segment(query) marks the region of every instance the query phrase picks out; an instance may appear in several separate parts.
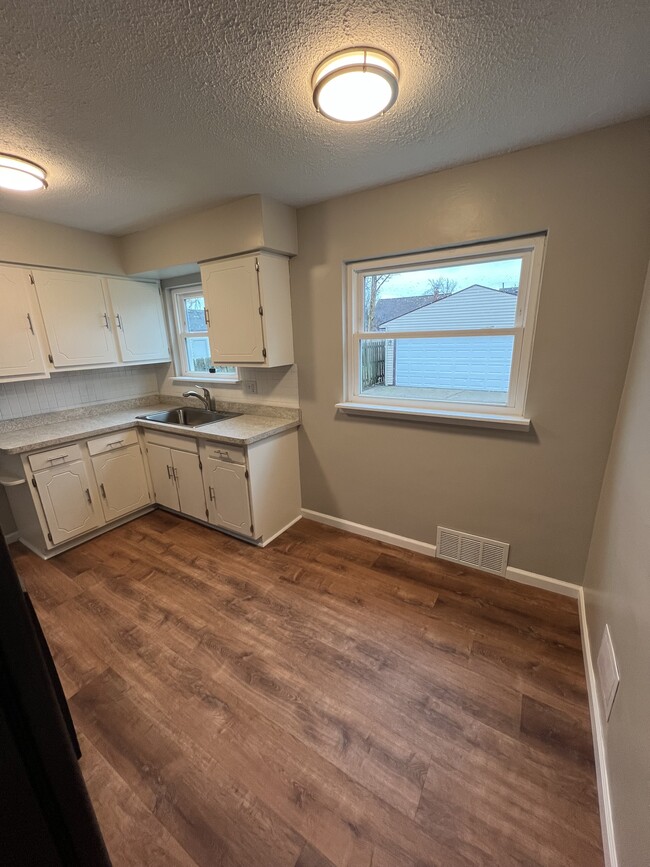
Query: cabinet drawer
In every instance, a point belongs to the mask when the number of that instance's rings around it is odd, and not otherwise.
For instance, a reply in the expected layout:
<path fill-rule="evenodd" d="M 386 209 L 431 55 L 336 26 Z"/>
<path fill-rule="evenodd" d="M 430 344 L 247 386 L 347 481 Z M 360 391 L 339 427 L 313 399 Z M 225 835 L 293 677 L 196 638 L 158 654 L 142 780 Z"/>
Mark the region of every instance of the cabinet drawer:
<path fill-rule="evenodd" d="M 180 436 L 163 432 L 159 433 L 150 429 L 146 429 L 145 434 L 145 442 L 164 447 L 192 453 L 198 454 L 198 442 L 193 436 Z"/>
<path fill-rule="evenodd" d="M 92 456 L 98 455 L 107 452 L 138 443 L 137 431 L 134 429 L 126 429 L 128 430 L 117 431 L 107 435 L 88 441 L 88 450 Z"/>
<path fill-rule="evenodd" d="M 82 453 L 80 445 L 76 443 L 71 444 L 52 450 L 31 455 L 28 458 L 31 469 L 34 471 L 45 469 L 49 469 L 57 465 L 81 459 Z"/>
<path fill-rule="evenodd" d="M 227 444 L 211 443 L 205 443 L 206 457 L 216 460 L 244 465 L 246 461 L 245 451 L 243 447 L 235 446 Z"/>

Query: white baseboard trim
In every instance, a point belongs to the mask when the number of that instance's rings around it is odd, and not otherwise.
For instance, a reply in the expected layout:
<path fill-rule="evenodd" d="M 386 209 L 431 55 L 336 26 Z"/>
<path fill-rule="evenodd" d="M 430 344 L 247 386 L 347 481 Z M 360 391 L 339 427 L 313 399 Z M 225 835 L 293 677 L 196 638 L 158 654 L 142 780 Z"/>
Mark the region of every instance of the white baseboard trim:
<path fill-rule="evenodd" d="M 536 573 L 513 567 L 508 566 L 505 575 L 506 579 L 514 581 L 518 583 L 535 587 L 553 592 L 573 598 L 578 599 L 582 589 L 579 585 Z"/>
<path fill-rule="evenodd" d="M 585 665 L 594 751 L 604 855 L 605 867 L 618 867 L 618 862 L 615 841 L 612 806 L 608 775 L 602 706 L 599 700 L 598 686 L 592 659 L 584 593 L 583 587 L 579 587 L 578 600 L 583 656 Z"/>
<path fill-rule="evenodd" d="M 17 530 L 4 536 L 7 546 L 19 540 L 20 534 Z"/>
<path fill-rule="evenodd" d="M 300 514 L 281 529 L 279 530 L 264 542 L 259 546 L 263 548 L 265 547 L 277 538 L 292 526 L 302 519 L 302 514 Z"/>
<path fill-rule="evenodd" d="M 301 511 L 304 518 L 355 534 L 369 538 L 429 556 L 435 556 L 436 550 L 435 545 L 388 532 L 315 511 L 303 508 Z"/>
<path fill-rule="evenodd" d="M 349 532 L 429 556 L 436 557 L 436 545 L 424 542 L 363 525 L 340 518 L 315 511 L 303 508 L 302 517 Z M 513 567 L 508 567 L 505 577 L 509 580 L 547 590 L 577 599 L 581 586 Z"/>

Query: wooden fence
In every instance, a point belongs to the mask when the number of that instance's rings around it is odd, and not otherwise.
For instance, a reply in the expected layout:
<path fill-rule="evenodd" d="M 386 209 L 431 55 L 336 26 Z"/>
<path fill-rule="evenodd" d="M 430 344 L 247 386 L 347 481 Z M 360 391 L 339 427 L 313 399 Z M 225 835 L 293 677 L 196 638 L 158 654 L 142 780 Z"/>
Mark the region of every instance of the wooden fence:
<path fill-rule="evenodd" d="M 386 354 L 385 341 L 374 340 L 363 343 L 361 348 L 362 356 L 362 391 L 375 385 L 381 385 L 385 384 L 385 360 Z"/>

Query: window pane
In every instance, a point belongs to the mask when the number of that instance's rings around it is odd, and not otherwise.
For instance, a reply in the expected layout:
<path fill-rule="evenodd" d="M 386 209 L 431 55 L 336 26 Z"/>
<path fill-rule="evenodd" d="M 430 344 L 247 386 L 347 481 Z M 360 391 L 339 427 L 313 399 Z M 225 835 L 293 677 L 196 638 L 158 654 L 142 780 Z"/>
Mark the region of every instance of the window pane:
<path fill-rule="evenodd" d="M 183 298 L 187 332 L 203 332 L 207 331 L 207 326 L 205 316 L 205 303 L 202 294 L 195 296 L 187 296 Z"/>
<path fill-rule="evenodd" d="M 188 364 L 188 371 L 207 372 L 211 366 L 211 356 L 209 342 L 207 337 L 189 337 L 185 339 Z"/>
<path fill-rule="evenodd" d="M 380 273 L 364 276 L 364 308 L 363 331 L 425 331 L 514 327 L 515 323 L 522 259 L 516 257 L 505 260 L 482 261 L 399 272 Z"/>
<path fill-rule="evenodd" d="M 361 341 L 361 395 L 379 398 L 407 399 L 457 403 L 507 405 L 514 341 L 514 336 L 503 336 L 449 337 Z"/>

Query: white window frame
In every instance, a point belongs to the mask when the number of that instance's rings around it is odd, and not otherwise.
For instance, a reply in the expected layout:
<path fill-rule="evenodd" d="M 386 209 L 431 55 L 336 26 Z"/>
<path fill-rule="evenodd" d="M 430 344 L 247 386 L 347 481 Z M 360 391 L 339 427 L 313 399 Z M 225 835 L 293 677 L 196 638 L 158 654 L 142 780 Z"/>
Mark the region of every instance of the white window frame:
<path fill-rule="evenodd" d="M 492 243 L 479 243 L 423 253 L 349 263 L 346 270 L 344 311 L 345 315 L 344 400 L 336 407 L 350 413 L 408 417 L 430 420 L 491 426 L 508 426 L 514 429 L 529 428 L 530 419 L 525 416 L 525 410 L 545 246 L 546 236 L 541 234 Z M 364 278 L 374 274 L 425 270 L 436 267 L 509 259 L 515 257 L 523 258 L 515 322 L 511 328 L 464 329 L 397 332 L 364 332 Z M 507 404 L 494 405 L 451 402 L 365 395 L 361 393 L 360 359 L 362 340 L 421 338 L 478 337 L 487 336 L 513 335 L 514 343 Z"/>
<path fill-rule="evenodd" d="M 171 302 L 178 359 L 177 371 L 181 371 L 174 379 L 188 379 L 201 381 L 231 383 L 240 381 L 239 369 L 235 366 L 234 373 L 215 373 L 191 371 L 189 367 L 185 338 L 192 337 L 205 337 L 209 340 L 208 331 L 192 332 L 186 330 L 186 325 L 184 299 L 188 297 L 195 297 L 204 293 L 201 284 L 195 284 L 171 290 Z"/>

